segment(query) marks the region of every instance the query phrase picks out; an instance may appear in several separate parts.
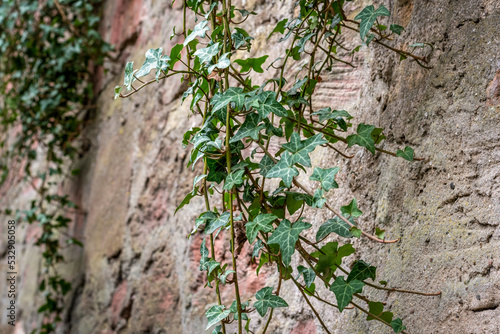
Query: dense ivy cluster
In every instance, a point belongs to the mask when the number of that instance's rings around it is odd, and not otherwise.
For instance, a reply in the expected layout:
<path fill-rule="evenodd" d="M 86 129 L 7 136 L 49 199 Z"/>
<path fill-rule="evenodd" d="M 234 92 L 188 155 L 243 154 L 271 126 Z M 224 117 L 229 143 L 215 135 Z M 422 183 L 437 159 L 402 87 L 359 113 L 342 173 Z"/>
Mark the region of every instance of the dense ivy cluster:
<path fill-rule="evenodd" d="M 322 80 L 321 74 L 330 71 L 337 61 L 353 66 L 348 59 L 363 46 L 376 43 L 395 51 L 402 60 L 409 58 L 426 67 L 427 58 L 388 45 L 394 35 L 403 33 L 404 28 L 394 24 L 387 26 L 380 22 L 391 13 L 384 7 L 367 6 L 351 21 L 344 13 L 344 0 L 300 0 L 295 3 L 295 16 L 281 20 L 269 36 L 280 34 L 278 42 L 284 45 L 285 53 L 267 66 L 278 70 L 279 75 L 259 86 L 252 83 L 253 73 L 264 73 L 263 65 L 269 57 L 247 58 L 242 51 L 251 51 L 253 38 L 243 27 L 243 22 L 256 13 L 234 7 L 229 0 L 191 1 L 185 1 L 184 11 L 191 10 L 196 14 L 197 23 L 192 30 L 183 29 L 184 43 L 173 47 L 169 55 L 164 55 L 162 48 L 147 50 L 145 63 L 135 71 L 132 61 L 126 64 L 124 86 L 129 92 L 125 93 L 122 87 L 115 87 L 115 98 L 129 96 L 157 81 L 176 75 L 189 82 L 189 87 L 183 94 L 183 101 L 190 97 L 191 111 L 201 117 L 200 126 L 192 128 L 184 134 L 183 145 L 192 145 L 188 166 L 203 162 L 203 173 L 194 178 L 193 188 L 176 210 L 188 205 L 194 196 L 204 196 L 206 211 L 200 214 L 190 235 L 201 232 L 206 235 L 200 247 L 201 258 L 199 269 L 206 272 L 208 287 L 215 288 L 218 303 L 207 310 L 207 329 L 214 327 L 212 334 L 228 333 L 227 325 L 236 320 L 238 333 L 252 332 L 250 322 L 255 310 L 262 317 L 268 316 L 261 333 L 267 332 L 275 308 L 288 307 L 287 302 L 279 295 L 283 280 L 292 280 L 326 332 L 331 333 L 309 300 L 313 298 L 341 311 L 347 308 L 356 308 L 367 314 L 367 320 L 376 320 L 391 327 L 397 334 L 405 330 L 402 320 L 383 308 L 384 304 L 366 297 L 367 288 L 427 295 L 418 292 L 388 288 L 385 281 L 378 281 L 376 267 L 358 259 L 348 267 L 342 260 L 356 251 L 349 240 L 366 236 L 375 242 L 390 243 L 398 240 L 385 240 L 385 231 L 377 228 L 372 234 L 358 226 L 356 220 L 362 214 L 355 199 L 338 209 L 328 203 L 326 194 L 339 186 L 334 178 L 340 168 L 312 166 L 310 155 L 318 146 L 329 148 L 348 158 L 342 151 L 343 145 L 364 147 L 373 154 L 378 151 L 411 161 L 416 159 L 412 148 L 389 152 L 377 147 L 385 137 L 381 128 L 361 123 L 352 131 L 352 116 L 346 111 L 329 107 L 318 110 L 313 108 L 316 88 Z M 274 265 L 279 277 L 278 287 L 266 287 L 257 292 L 252 302 L 242 302 L 239 289 L 237 249 L 247 242 L 254 245 L 252 258 L 258 259 L 257 275 L 263 265 Z M 313 228 L 304 215 L 305 207 L 329 210 L 334 216 L 319 227 L 314 240 L 309 240 L 303 232 Z M 216 258 L 214 240 L 222 230 L 228 230 L 232 261 L 227 263 Z M 351 50 L 342 43 L 340 37 L 344 30 L 358 31 L 362 44 Z M 219 285 L 234 285 L 234 300 L 222 300 Z M 307 174 L 316 187 L 314 191 L 300 183 L 297 177 L 302 173 Z M 235 235 L 236 222 L 243 224 L 246 233 L 242 238 Z M 299 70 L 288 76 L 292 61 L 304 64 Z M 342 237 L 343 242 L 327 240 L 332 232 Z M 328 295 L 315 286 L 319 280 L 332 294 Z M 301 264 L 295 267 L 293 256 L 298 257 Z M 153 70 L 155 78 L 144 79 Z M 337 304 L 329 301 L 335 295 Z M 415 43 L 412 48 L 426 46 Z"/>
<path fill-rule="evenodd" d="M 76 207 L 66 195 L 61 195 L 58 185 L 69 172 L 68 167 L 78 154 L 76 142 L 86 113 L 93 108 L 93 89 L 91 76 L 96 66 L 102 63 L 111 47 L 101 39 L 98 29 L 100 1 L 50 0 L 46 1 L 30 0 L 3 0 L 0 5 L 0 78 L 0 122 L 6 134 L 1 139 L 0 148 L 4 153 L 0 160 L 0 184 L 6 181 L 10 166 L 19 166 L 18 162 L 23 162 L 25 179 L 31 183 L 39 195 L 38 199 L 32 201 L 30 209 L 16 212 L 18 217 L 41 226 L 43 232 L 35 244 L 42 247 L 46 271 L 40 285 L 45 301 L 38 311 L 44 314 L 44 321 L 40 328 L 40 334 L 53 332 L 63 310 L 63 298 L 71 288 L 71 284 L 57 273 L 55 265 L 63 260 L 60 243 L 61 234 L 71 221 L 67 213 Z M 66 243 L 82 245 L 75 238 L 67 237 Z M 34 174 L 31 167 L 34 161 L 42 162 Z M 14 139 L 7 137 L 7 133 L 14 135 Z M 13 214 L 7 208 L 5 215 Z M 70 174 L 76 174 L 78 170 L 73 170 Z"/>

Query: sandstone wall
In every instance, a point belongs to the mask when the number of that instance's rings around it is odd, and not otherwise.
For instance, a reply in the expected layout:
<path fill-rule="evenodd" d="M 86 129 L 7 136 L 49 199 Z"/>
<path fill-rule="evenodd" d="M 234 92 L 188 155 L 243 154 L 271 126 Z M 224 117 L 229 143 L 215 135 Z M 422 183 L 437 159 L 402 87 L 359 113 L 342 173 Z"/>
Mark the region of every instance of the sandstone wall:
<path fill-rule="evenodd" d="M 363 49 L 355 61 L 358 67 L 337 66 L 319 86 L 318 107 L 330 106 L 350 111 L 358 122 L 366 122 L 385 128 L 389 135 L 383 147 L 392 150 L 410 145 L 428 161 L 411 163 L 380 154 L 373 156 L 359 146 L 348 149 L 355 156 L 351 161 L 318 149 L 313 155 L 313 164 L 339 166 L 338 182 L 341 186 L 329 199 L 338 206 L 344 205 L 355 195 L 363 212 L 359 225 L 368 230 L 384 227 L 391 238 L 402 238 L 398 244 L 380 245 L 361 239 L 354 244 L 365 260 L 379 267 L 378 272 L 391 286 L 427 291 L 443 291 L 441 298 L 373 292 L 402 317 L 410 333 L 500 333 L 500 30 L 500 3 L 496 0 L 383 0 L 392 13 L 391 20 L 406 27 L 406 32 L 393 43 L 399 47 L 422 41 L 435 45 L 430 71 L 408 61 L 400 63 L 395 55 L 377 46 Z M 200 121 L 194 117 L 187 119 L 187 105 L 181 105 L 180 98 L 185 88 L 175 79 L 151 86 L 129 99 L 113 101 L 113 87 L 122 83 L 124 65 L 128 59 L 142 64 L 145 50 L 161 46 L 167 50 L 182 39 L 168 39 L 174 26 L 181 30 L 182 11 L 178 3 L 172 8 L 169 1 L 139 0 L 107 0 L 104 6 L 102 29 L 105 38 L 116 46 L 116 59 L 105 64 L 106 71 L 95 77 L 99 88 L 99 110 L 88 120 L 83 137 L 88 149 L 76 164 L 84 173 L 63 186 L 87 213 L 76 215 L 71 232 L 84 240 L 85 249 L 68 248 L 68 262 L 62 270 L 73 281 L 74 289 L 68 300 L 63 330 L 71 334 L 150 333 L 202 333 L 205 327 L 204 311 L 207 304 L 215 302 L 214 293 L 203 288 L 205 278 L 198 270 L 200 235 L 187 239 L 195 217 L 204 208 L 201 199 L 174 216 L 176 206 L 191 187 L 195 173 L 184 167 L 189 153 L 180 143 L 184 131 Z M 29 333 L 36 320 L 37 284 L 41 268 L 38 248 L 32 246 L 37 226 L 24 226 L 18 230 L 22 278 L 18 303 L 22 310 L 15 333 Z M 252 57 L 271 53 L 268 63 L 282 54 L 282 45 L 268 44 L 265 39 L 279 19 L 292 13 L 291 1 L 242 0 L 240 7 L 262 14 L 247 21 L 254 38 Z M 291 306 L 286 311 L 278 311 L 271 333 L 324 333 L 297 290 L 286 281 L 283 296 Z M 390 333 L 387 328 L 364 320 L 363 314 L 353 310 L 342 313 L 323 307 L 321 314 L 334 333 Z M 276 284 L 277 280 L 265 267 L 258 278 L 248 255 L 239 258 L 249 266 L 240 271 L 244 298 L 251 298 L 262 286 Z M 24 207 L 36 194 L 15 176 L 0 192 L 0 206 Z M 1 216 L 0 272 L 5 272 L 6 217 Z M 311 219 L 316 228 L 331 215 L 322 210 Z M 0 279 L 0 310 L 6 309 L 5 281 Z M 352 17 L 370 1 L 357 0 L 349 8 Z M 222 236 L 217 241 L 219 257 L 230 257 Z M 2 310 L 0 333 L 11 333 Z M 347 36 L 346 43 L 355 46 L 359 36 Z M 251 324 L 257 330 L 262 324 L 256 315 Z M 264 74 L 269 79 L 277 74 L 271 70 Z M 228 301 L 232 291 L 224 290 L 223 295 Z"/>

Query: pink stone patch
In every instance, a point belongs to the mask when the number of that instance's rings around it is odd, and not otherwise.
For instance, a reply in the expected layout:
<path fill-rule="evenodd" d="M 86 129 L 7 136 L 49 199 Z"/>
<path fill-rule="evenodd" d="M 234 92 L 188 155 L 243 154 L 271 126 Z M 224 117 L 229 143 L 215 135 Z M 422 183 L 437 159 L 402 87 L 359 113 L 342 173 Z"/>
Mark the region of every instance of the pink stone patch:
<path fill-rule="evenodd" d="M 487 88 L 487 105 L 492 106 L 500 106 L 500 70 L 498 70 L 494 78 L 490 83 Z"/>
<path fill-rule="evenodd" d="M 317 333 L 317 328 L 315 323 L 312 319 L 310 320 L 306 320 L 302 322 L 299 322 L 295 328 L 289 333 L 291 334 L 313 334 Z"/>

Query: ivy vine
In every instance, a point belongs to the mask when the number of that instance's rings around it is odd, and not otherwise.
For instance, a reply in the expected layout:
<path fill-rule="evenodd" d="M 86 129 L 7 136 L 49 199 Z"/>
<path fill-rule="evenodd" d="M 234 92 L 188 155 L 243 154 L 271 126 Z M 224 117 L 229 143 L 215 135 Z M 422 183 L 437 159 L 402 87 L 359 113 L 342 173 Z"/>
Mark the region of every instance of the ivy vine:
<path fill-rule="evenodd" d="M 32 332 L 55 333 L 57 323 L 61 321 L 65 296 L 71 289 L 71 284 L 57 272 L 57 264 L 64 261 L 61 242 L 82 246 L 81 242 L 66 232 L 71 220 L 70 216 L 79 210 L 66 194 L 61 194 L 61 184 L 66 177 L 76 175 L 79 171 L 70 167 L 79 154 L 78 140 L 82 127 L 82 123 L 89 111 L 95 108 L 93 92 L 92 75 L 111 49 L 110 45 L 103 41 L 98 31 L 100 1 L 50 0 L 46 1 L 30 0 L 3 0 L 0 6 L 0 51 L 2 55 L 0 62 L 0 121 L 5 134 L 0 139 L 0 149 L 3 153 L 0 159 L 0 186 L 9 177 L 9 169 L 23 168 L 25 180 L 30 183 L 39 196 L 32 201 L 28 210 L 16 210 L 16 218 L 41 226 L 41 233 L 35 244 L 41 247 L 45 267 L 39 287 L 45 302 L 37 309 L 44 317 L 39 328 Z M 13 216 L 13 210 L 7 209 L 2 213 Z"/>
<path fill-rule="evenodd" d="M 406 326 L 379 302 L 367 297 L 366 290 L 373 289 L 425 295 L 437 295 L 388 287 L 377 276 L 376 267 L 362 260 L 355 261 L 350 268 L 344 262 L 344 258 L 356 252 L 350 240 L 365 237 L 374 242 L 393 243 L 399 241 L 385 238 L 385 231 L 376 227 L 374 235 L 357 224 L 357 218 L 363 214 L 355 199 L 338 209 L 327 201 L 327 193 L 339 187 L 335 179 L 339 168 L 313 166 L 310 155 L 319 146 L 328 148 L 347 158 L 353 158 L 342 152 L 345 144 L 362 146 L 374 155 L 377 151 L 410 161 L 419 160 L 409 146 L 391 153 L 378 146 L 385 138 L 382 128 L 360 122 L 353 131 L 352 116 L 348 111 L 330 108 L 314 109 L 316 89 L 322 78 L 338 61 L 353 67 L 352 56 L 363 47 L 375 43 L 394 51 L 402 60 L 409 59 L 427 68 L 429 54 L 421 56 L 412 52 L 417 47 L 428 47 L 422 43 L 413 44 L 408 51 L 390 45 L 394 36 L 403 33 L 404 27 L 394 24 L 382 24 L 390 14 L 386 7 L 367 6 L 351 21 L 344 13 L 345 0 L 302 0 L 295 2 L 295 15 L 278 22 L 269 37 L 278 34 L 286 52 L 267 66 L 278 70 L 279 76 L 268 80 L 262 85 L 253 85 L 252 77 L 264 72 L 263 66 L 269 56 L 254 58 L 245 57 L 243 53 L 251 50 L 253 38 L 244 28 L 244 22 L 257 13 L 233 7 L 230 0 L 214 1 L 186 0 L 184 4 L 184 43 L 175 45 L 167 56 L 161 48 L 147 50 L 145 63 L 137 70 L 131 61 L 125 67 L 124 87 L 115 87 L 115 98 L 125 98 L 160 80 L 178 75 L 190 85 L 183 95 L 183 103 L 189 96 L 191 113 L 200 116 L 200 125 L 184 133 L 183 145 L 192 147 L 188 167 L 203 163 L 203 173 L 194 178 L 193 188 L 179 205 L 178 211 L 198 195 L 205 199 L 205 211 L 200 213 L 190 235 L 204 232 L 199 270 L 206 272 L 207 286 L 215 291 L 218 303 L 207 310 L 207 328 L 214 334 L 229 333 L 228 324 L 237 322 L 237 333 L 255 333 L 250 320 L 256 317 L 266 317 L 261 333 L 267 333 L 275 309 L 289 306 L 280 295 L 283 280 L 290 280 L 300 292 L 326 333 L 330 331 L 309 299 L 315 299 L 340 311 L 355 308 L 366 314 L 368 320 L 378 321 L 392 328 L 395 333 L 405 333 Z M 237 249 L 247 242 L 254 245 L 252 258 L 258 259 L 257 275 L 263 265 L 273 265 L 279 278 L 277 287 L 265 286 L 251 300 L 243 301 L 240 292 L 237 267 L 246 265 L 237 260 Z M 222 230 L 228 230 L 232 257 L 228 264 L 216 257 L 214 240 Z M 326 209 L 334 216 L 319 227 L 314 240 L 307 238 L 304 232 L 312 228 L 308 218 L 315 209 Z M 347 48 L 340 37 L 347 30 L 357 31 L 362 42 L 354 49 Z M 234 286 L 233 300 L 222 300 L 220 284 Z M 198 21 L 192 30 L 187 30 L 186 13 L 189 9 Z M 299 182 L 299 175 L 308 175 L 314 189 Z M 243 224 L 246 234 L 237 237 L 235 226 L 237 222 Z M 302 65 L 294 76 L 289 75 L 292 61 Z M 328 240 L 332 233 L 341 237 L 342 242 Z M 316 283 L 322 283 L 330 293 L 316 287 Z M 302 264 L 295 267 L 293 257 L 299 258 Z M 152 70 L 155 78 L 145 78 Z"/>

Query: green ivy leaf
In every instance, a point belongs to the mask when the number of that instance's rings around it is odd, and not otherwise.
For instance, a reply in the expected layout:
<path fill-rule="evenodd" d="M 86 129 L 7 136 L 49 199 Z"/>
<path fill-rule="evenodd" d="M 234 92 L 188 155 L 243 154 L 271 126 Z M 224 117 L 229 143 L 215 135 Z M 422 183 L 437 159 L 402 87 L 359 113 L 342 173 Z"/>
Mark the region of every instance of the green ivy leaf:
<path fill-rule="evenodd" d="M 396 24 L 391 24 L 390 26 L 390 30 L 394 33 L 398 34 L 399 36 L 404 31 L 404 27 L 401 26 Z"/>
<path fill-rule="evenodd" d="M 198 57 L 200 61 L 200 63 L 204 64 L 209 62 L 211 61 L 213 57 L 217 55 L 219 51 L 219 43 L 215 43 L 209 47 L 201 49 L 199 49 L 193 54 Z"/>
<path fill-rule="evenodd" d="M 276 215 L 270 214 L 259 214 L 254 220 L 247 223 L 246 226 L 246 233 L 249 244 L 253 243 L 259 231 L 266 232 L 273 232 L 273 224 L 272 226 L 273 221 L 277 219 Z"/>
<path fill-rule="evenodd" d="M 406 146 L 404 150 L 397 150 L 396 155 L 397 157 L 401 157 L 406 160 L 411 161 L 415 160 L 414 159 L 414 151 L 411 147 L 407 146 Z"/>
<path fill-rule="evenodd" d="M 342 263 L 342 258 L 350 255 L 354 253 L 355 251 L 351 244 L 346 244 L 337 249 L 338 243 L 336 242 L 329 242 L 321 248 L 321 252 L 317 251 L 310 254 L 314 257 L 318 258 L 318 262 L 316 265 L 316 270 L 320 272 L 327 272 L 329 268 L 332 273 L 336 270 L 337 266 Z"/>
<path fill-rule="evenodd" d="M 378 238 L 383 239 L 384 239 L 385 235 L 385 230 L 383 229 L 379 229 L 377 226 L 376 228 L 375 234 Z"/>
<path fill-rule="evenodd" d="M 321 225 L 316 235 L 316 242 L 321 240 L 331 233 L 335 233 L 343 237 L 348 238 L 354 237 L 353 236 L 350 231 L 350 226 L 338 217 L 328 220 L 322 225 Z"/>
<path fill-rule="evenodd" d="M 361 237 L 362 231 L 356 227 L 354 226 L 352 227 L 351 227 L 350 231 L 354 237 L 359 238 Z"/>
<path fill-rule="evenodd" d="M 230 314 L 230 310 L 228 309 L 226 310 L 224 305 L 213 305 L 205 314 L 208 320 L 208 323 L 206 328 L 207 330 L 211 327 L 215 325 L 224 319 Z"/>
<path fill-rule="evenodd" d="M 223 189 L 227 190 L 231 190 L 232 188 L 236 186 L 237 187 L 242 185 L 243 183 L 243 175 L 245 171 L 244 169 L 233 172 L 228 175 L 225 180 L 225 184 Z"/>
<path fill-rule="evenodd" d="M 245 121 L 239 129 L 237 133 L 231 138 L 229 142 L 233 143 L 243 139 L 249 137 L 255 140 L 258 140 L 260 131 L 265 128 L 265 124 L 260 124 L 260 119 L 259 115 L 254 113 L 247 115 Z"/>
<path fill-rule="evenodd" d="M 390 323 L 395 333 L 399 333 L 406 329 L 406 326 L 403 325 L 402 320 L 403 319 L 397 318 Z"/>
<path fill-rule="evenodd" d="M 210 30 L 211 29 L 207 26 L 209 21 L 205 20 L 195 26 L 193 30 L 186 38 L 183 44 L 185 46 L 192 41 L 197 37 L 205 38 L 204 37 L 206 33 L 206 32 Z"/>
<path fill-rule="evenodd" d="M 275 165 L 274 161 L 268 156 L 266 155 L 264 155 L 259 165 L 260 170 L 259 173 L 261 175 L 265 177 L 266 177 L 268 173 Z"/>
<path fill-rule="evenodd" d="M 174 215 L 185 205 L 190 203 L 190 200 L 196 196 L 198 189 L 198 187 L 195 187 L 191 192 L 186 195 L 180 204 L 179 204 L 174 213 Z"/>
<path fill-rule="evenodd" d="M 345 139 L 347 139 L 348 147 L 350 147 L 356 144 L 360 146 L 366 147 L 372 154 L 375 154 L 375 142 L 371 135 L 372 131 L 376 128 L 372 125 L 368 125 L 361 123 L 357 126 L 357 134 L 350 135 Z"/>
<path fill-rule="evenodd" d="M 280 161 L 269 170 L 266 177 L 271 178 L 281 178 L 287 187 L 291 187 L 292 181 L 295 176 L 299 175 L 298 171 L 292 164 L 292 156 L 288 152 L 284 152 L 281 157 Z"/>
<path fill-rule="evenodd" d="M 301 140 L 299 133 L 294 132 L 291 137 L 289 143 L 281 145 L 289 152 L 292 153 L 292 164 L 299 163 L 299 164 L 308 167 L 312 167 L 309 155 L 317 146 L 327 143 L 322 134 L 317 134 L 305 140 Z"/>
<path fill-rule="evenodd" d="M 381 128 L 376 128 L 372 131 L 371 135 L 373 139 L 375 144 L 379 144 L 382 140 L 386 139 L 386 137 L 387 136 L 383 135 L 383 129 Z"/>
<path fill-rule="evenodd" d="M 311 268 L 307 268 L 301 265 L 297 267 L 299 274 L 297 277 L 297 280 L 302 274 L 304 277 L 304 281 L 307 288 L 309 288 L 314 281 L 316 276 L 315 272 Z"/>
<path fill-rule="evenodd" d="M 318 111 L 313 113 L 312 115 L 316 115 L 319 116 L 319 121 L 322 122 L 326 120 L 333 119 L 341 118 L 343 117 L 349 120 L 353 118 L 347 111 L 343 110 L 332 110 L 329 106 L 328 108 L 324 108 Z"/>
<path fill-rule="evenodd" d="M 267 313 L 268 308 L 289 307 L 285 300 L 278 296 L 272 294 L 273 288 L 271 287 L 265 287 L 260 290 L 256 293 L 256 297 L 257 301 L 253 304 L 255 308 L 262 317 Z"/>
<path fill-rule="evenodd" d="M 273 30 L 269 35 L 267 38 L 268 40 L 274 33 L 278 33 L 276 32 L 283 34 L 285 30 L 285 27 L 288 21 L 288 19 L 284 19 L 280 21 L 279 21 L 276 26 Z"/>
<path fill-rule="evenodd" d="M 341 207 L 341 211 L 344 216 L 348 217 L 352 216 L 353 217 L 358 217 L 362 215 L 362 211 L 359 210 L 357 206 L 357 202 L 355 198 L 353 198 L 353 199 L 347 206 L 343 206 Z"/>
<path fill-rule="evenodd" d="M 390 324 L 392 320 L 393 316 L 393 312 L 387 312 L 389 311 L 383 312 L 384 306 L 381 302 L 374 302 L 370 301 L 369 304 L 369 313 L 370 313 L 380 318 Z M 368 320 L 375 320 L 376 318 L 369 315 L 368 314 L 367 319 Z"/>
<path fill-rule="evenodd" d="M 288 116 L 287 110 L 276 100 L 276 93 L 272 91 L 265 91 L 257 96 L 259 101 L 257 106 L 254 107 L 258 112 L 261 118 L 265 118 L 271 113 L 272 113 L 280 117 L 284 117 Z"/>
<path fill-rule="evenodd" d="M 184 46 L 183 44 L 177 44 L 173 47 L 172 48 L 170 54 L 170 60 L 169 67 L 172 68 L 173 68 L 176 63 L 181 59 L 181 52 Z"/>
<path fill-rule="evenodd" d="M 377 18 L 381 16 L 390 16 L 390 12 L 386 7 L 382 5 L 377 9 L 372 5 L 371 5 L 364 8 L 355 18 L 355 20 L 361 20 L 360 25 L 360 34 L 362 41 L 368 33 L 372 27 Z"/>
<path fill-rule="evenodd" d="M 229 221 L 230 216 L 230 212 L 225 212 L 215 219 L 209 219 L 205 228 L 204 234 L 210 234 L 212 233 L 219 228 L 227 225 Z"/>
<path fill-rule="evenodd" d="M 246 72 L 252 69 L 256 72 L 258 73 L 262 73 L 264 72 L 261 66 L 262 66 L 269 56 L 267 55 L 257 58 L 248 58 L 244 60 L 240 59 L 235 60 L 234 62 L 238 64 L 242 67 L 240 72 Z"/>
<path fill-rule="evenodd" d="M 298 199 L 293 195 L 295 194 L 287 194 L 286 201 L 286 205 L 290 215 L 292 215 L 298 210 L 301 208 L 304 202 L 304 200 L 302 199 Z"/>
<path fill-rule="evenodd" d="M 337 300 L 338 308 L 341 313 L 345 307 L 351 302 L 354 293 L 361 292 L 364 286 L 364 283 L 358 280 L 355 280 L 348 282 L 345 281 L 343 276 L 338 276 L 334 283 L 330 286 L 330 290 L 335 294 Z"/>
<path fill-rule="evenodd" d="M 335 180 L 335 176 L 339 170 L 339 168 L 335 167 L 327 169 L 323 169 L 318 167 L 315 167 L 313 173 L 310 178 L 310 180 L 317 181 L 321 182 L 321 186 L 325 191 L 329 191 L 332 188 L 337 188 L 339 187 L 336 181 Z"/>
<path fill-rule="evenodd" d="M 374 282 L 376 278 L 376 269 L 378 269 L 374 266 L 371 266 L 365 262 L 361 260 L 357 260 L 352 268 L 347 278 L 347 282 L 354 280 L 357 280 L 362 281 L 368 278 L 371 278 Z"/>
<path fill-rule="evenodd" d="M 270 237 L 268 240 L 268 244 L 276 244 L 279 246 L 282 256 L 283 263 L 287 266 L 291 263 L 291 257 L 295 250 L 295 245 L 298 239 L 301 232 L 306 229 L 309 229 L 312 225 L 301 220 L 297 221 L 292 225 L 287 219 L 283 219 L 278 227 Z"/>

